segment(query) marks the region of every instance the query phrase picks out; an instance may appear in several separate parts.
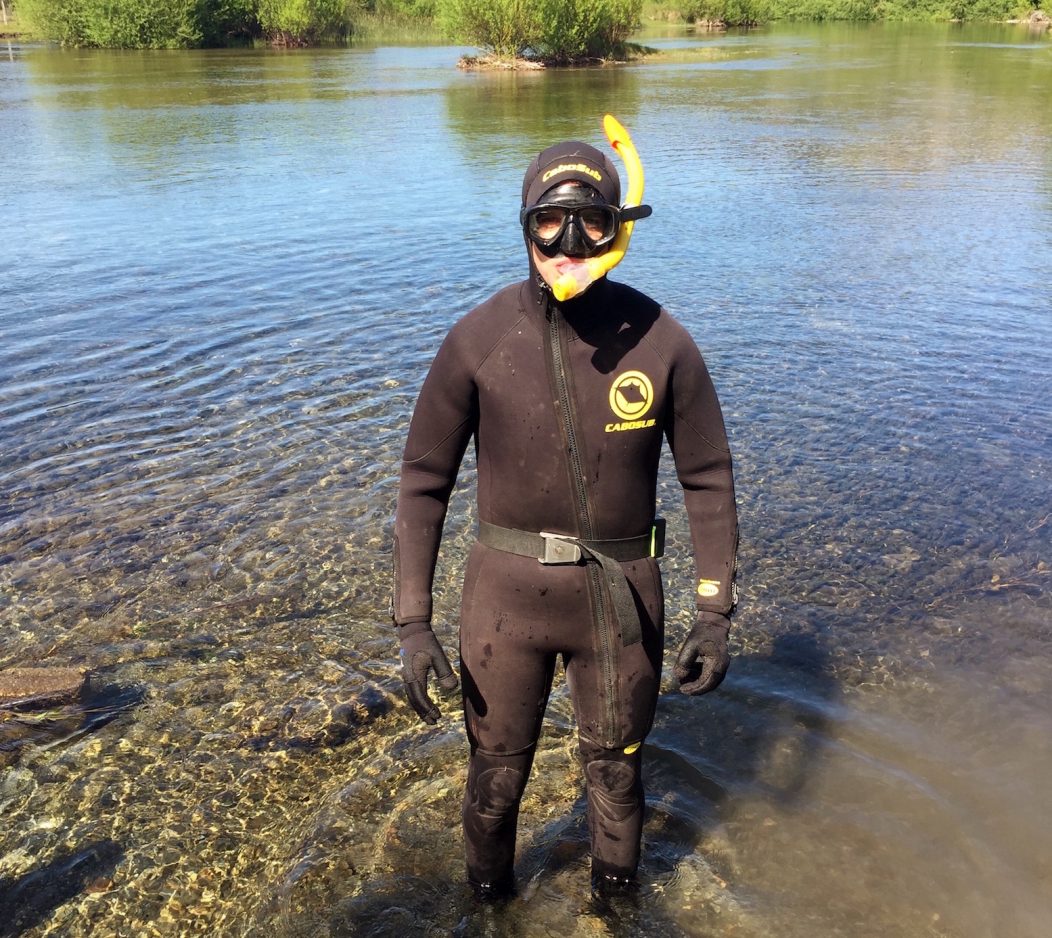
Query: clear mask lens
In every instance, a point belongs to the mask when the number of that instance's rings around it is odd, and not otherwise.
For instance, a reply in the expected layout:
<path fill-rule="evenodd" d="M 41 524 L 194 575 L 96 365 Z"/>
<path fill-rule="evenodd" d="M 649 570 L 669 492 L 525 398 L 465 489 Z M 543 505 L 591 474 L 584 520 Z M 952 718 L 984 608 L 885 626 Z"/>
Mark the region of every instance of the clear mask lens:
<path fill-rule="evenodd" d="M 527 235 L 541 250 L 556 248 L 569 256 L 592 256 L 611 242 L 615 237 L 620 224 L 620 216 L 616 207 L 608 205 L 569 206 L 554 204 L 540 204 L 525 211 L 524 223 Z"/>

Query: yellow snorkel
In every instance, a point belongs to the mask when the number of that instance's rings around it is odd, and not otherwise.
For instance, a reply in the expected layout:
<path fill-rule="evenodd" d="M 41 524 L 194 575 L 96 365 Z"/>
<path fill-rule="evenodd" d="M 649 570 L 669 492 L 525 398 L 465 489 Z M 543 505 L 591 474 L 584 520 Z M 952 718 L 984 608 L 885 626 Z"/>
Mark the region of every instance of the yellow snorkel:
<path fill-rule="evenodd" d="M 607 114 L 603 120 L 603 127 L 609 142 L 625 164 L 628 184 L 623 209 L 642 208 L 638 213 L 625 212 L 632 220 L 623 221 L 609 249 L 601 255 L 583 260 L 578 270 L 562 274 L 551 286 L 554 297 L 561 302 L 580 294 L 594 282 L 612 270 L 623 258 L 629 246 L 635 219 L 649 215 L 649 207 L 641 206 L 644 187 L 644 173 L 638 153 L 626 128 L 613 115 Z"/>

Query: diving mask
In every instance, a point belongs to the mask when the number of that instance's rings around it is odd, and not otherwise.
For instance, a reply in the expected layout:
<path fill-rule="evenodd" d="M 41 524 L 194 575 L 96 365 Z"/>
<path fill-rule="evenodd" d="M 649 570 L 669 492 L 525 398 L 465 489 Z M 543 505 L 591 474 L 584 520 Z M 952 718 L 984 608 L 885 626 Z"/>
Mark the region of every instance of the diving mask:
<path fill-rule="evenodd" d="M 603 253 L 615 239 L 623 221 L 631 221 L 648 216 L 652 213 L 649 206 L 622 208 L 607 203 L 601 194 L 591 187 L 574 181 L 557 186 L 544 195 L 541 202 L 521 211 L 520 221 L 529 240 L 547 257 L 554 257 L 559 254 L 573 258 L 590 258 Z"/>

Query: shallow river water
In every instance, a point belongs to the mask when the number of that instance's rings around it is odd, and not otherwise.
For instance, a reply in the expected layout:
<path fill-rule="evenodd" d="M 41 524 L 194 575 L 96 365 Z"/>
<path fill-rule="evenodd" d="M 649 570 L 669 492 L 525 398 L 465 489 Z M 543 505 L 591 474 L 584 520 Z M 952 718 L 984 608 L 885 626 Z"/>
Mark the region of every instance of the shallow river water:
<path fill-rule="evenodd" d="M 654 39 L 663 54 L 627 67 L 535 74 L 463 74 L 452 47 L 122 54 L 8 45 L 0 59 L 0 260 L 0 668 L 54 663 L 92 671 L 80 705 L 12 715 L 0 722 L 0 935 L 591 935 L 982 938 L 1047 936 L 1052 916 L 1052 601 L 1052 405 L 1052 41 L 1018 28 L 822 27 Z M 587 841 L 569 698 L 559 681 L 520 825 L 519 898 L 499 914 L 479 911 L 463 890 L 459 809 L 467 748 L 455 703 L 437 729 L 416 722 L 402 703 L 388 608 L 390 535 L 400 453 L 416 390 L 449 323 L 525 267 L 516 221 L 520 173 L 538 148 L 568 136 L 600 143 L 602 112 L 619 115 L 639 144 L 654 211 L 616 275 L 657 296 L 695 335 L 717 380 L 735 452 L 742 528 L 740 605 L 731 674 L 717 694 L 688 700 L 667 679 L 645 761 L 648 806 L 639 902 L 604 909 L 588 900 Z M 451 510 L 435 596 L 440 635 L 454 649 L 459 577 L 475 523 L 469 464 Z M 675 478 L 666 464 L 661 484 L 671 550 L 664 563 L 672 648 L 690 623 L 690 567 Z"/>

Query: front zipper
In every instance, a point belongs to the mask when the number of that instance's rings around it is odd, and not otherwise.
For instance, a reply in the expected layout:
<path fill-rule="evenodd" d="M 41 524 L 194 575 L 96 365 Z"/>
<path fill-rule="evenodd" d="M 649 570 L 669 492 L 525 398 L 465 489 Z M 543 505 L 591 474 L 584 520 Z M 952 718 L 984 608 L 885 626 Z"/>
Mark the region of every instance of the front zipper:
<path fill-rule="evenodd" d="M 568 446 L 571 472 L 574 480 L 574 500 L 582 537 L 586 539 L 595 538 L 589 507 L 586 485 L 575 426 L 565 363 L 566 358 L 563 335 L 559 327 L 561 312 L 547 303 L 549 327 L 548 333 L 558 400 Z M 617 686 L 613 661 L 611 629 L 604 599 L 601 568 L 595 563 L 586 563 L 590 589 L 600 642 L 600 657 L 605 696 L 603 742 L 611 746 L 616 745 L 620 735 Z"/>

